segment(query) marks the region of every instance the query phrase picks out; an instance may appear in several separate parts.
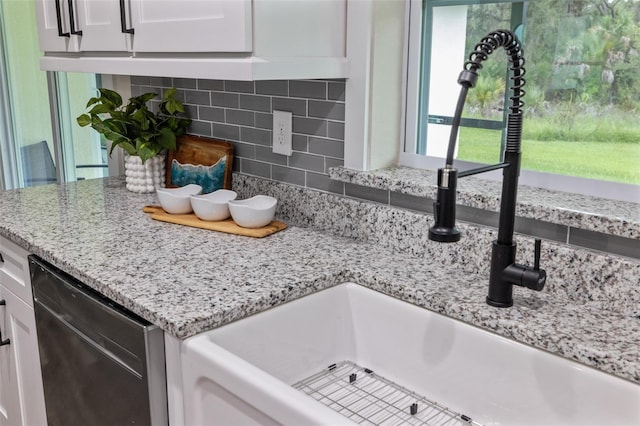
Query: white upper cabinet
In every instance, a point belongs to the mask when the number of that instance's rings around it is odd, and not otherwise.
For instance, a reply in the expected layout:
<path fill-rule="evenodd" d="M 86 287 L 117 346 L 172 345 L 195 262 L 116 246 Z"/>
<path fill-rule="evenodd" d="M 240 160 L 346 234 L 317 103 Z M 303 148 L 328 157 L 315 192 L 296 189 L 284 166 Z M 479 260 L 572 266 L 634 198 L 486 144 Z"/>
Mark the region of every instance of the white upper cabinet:
<path fill-rule="evenodd" d="M 131 0 L 131 21 L 134 32 L 133 39 L 133 50 L 137 52 L 248 52 L 252 51 L 251 34 L 251 0 L 192 0 L 170 1 L 148 0 Z"/>
<path fill-rule="evenodd" d="M 34 0 L 36 4 L 40 45 L 44 55 L 40 62 L 42 70 L 134 75 L 243 80 L 326 78 L 348 78 L 348 62 L 346 58 L 346 26 L 347 0 Z"/>

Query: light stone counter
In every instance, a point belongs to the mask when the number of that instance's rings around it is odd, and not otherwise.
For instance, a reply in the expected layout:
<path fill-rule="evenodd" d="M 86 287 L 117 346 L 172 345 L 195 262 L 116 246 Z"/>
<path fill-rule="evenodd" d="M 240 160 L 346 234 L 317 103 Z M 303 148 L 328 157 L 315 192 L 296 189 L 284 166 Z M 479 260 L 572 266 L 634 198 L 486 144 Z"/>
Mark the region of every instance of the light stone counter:
<path fill-rule="evenodd" d="M 562 292 L 515 290 L 515 307 L 510 309 L 491 308 L 484 303 L 487 285 L 485 275 L 462 272 L 454 265 L 444 265 L 389 250 L 379 245 L 331 235 L 324 232 L 294 226 L 264 239 L 252 239 L 153 221 L 142 210 L 143 205 L 157 203 L 155 195 L 136 195 L 125 190 L 121 181 L 105 179 L 0 192 L 0 234 L 8 238 L 177 337 L 184 338 L 339 283 L 352 281 L 420 306 L 433 310 L 630 380 L 640 383 L 640 319 L 635 312 L 611 310 L 601 301 L 570 302 Z"/>

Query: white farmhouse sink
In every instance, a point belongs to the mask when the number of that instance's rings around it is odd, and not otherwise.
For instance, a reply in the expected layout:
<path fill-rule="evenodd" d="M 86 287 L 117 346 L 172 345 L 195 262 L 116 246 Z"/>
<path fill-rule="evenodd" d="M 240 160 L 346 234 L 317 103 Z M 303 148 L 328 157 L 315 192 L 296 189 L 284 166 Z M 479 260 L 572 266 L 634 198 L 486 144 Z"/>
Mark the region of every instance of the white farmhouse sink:
<path fill-rule="evenodd" d="M 351 420 L 290 386 L 338 362 L 348 360 L 471 419 L 474 423 L 493 425 L 640 425 L 640 386 L 403 302 L 354 284 L 343 284 L 185 340 L 182 363 L 186 424 L 193 425 L 286 424 L 353 424 Z M 344 385 L 350 390 L 370 379 L 366 373 L 360 373 L 354 383 Z M 404 416 L 409 416 L 407 399 L 399 402 Z M 429 409 L 420 401 L 417 416 Z M 466 424 L 459 416 L 451 424 Z M 370 397 L 355 404 L 361 409 Z M 409 423 L 406 417 L 392 424 Z"/>

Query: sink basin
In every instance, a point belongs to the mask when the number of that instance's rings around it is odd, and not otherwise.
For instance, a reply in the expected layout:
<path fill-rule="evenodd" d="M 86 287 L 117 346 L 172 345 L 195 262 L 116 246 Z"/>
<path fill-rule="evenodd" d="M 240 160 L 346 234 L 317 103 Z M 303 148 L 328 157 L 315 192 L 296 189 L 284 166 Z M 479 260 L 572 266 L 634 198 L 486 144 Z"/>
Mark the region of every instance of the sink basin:
<path fill-rule="evenodd" d="M 186 424 L 350 424 L 361 419 L 350 404 L 359 409 L 370 400 L 368 396 L 357 402 L 353 396 L 330 409 L 320 401 L 327 402 L 332 395 L 307 394 L 292 387 L 312 376 L 330 374 L 332 364 L 348 361 L 368 370 L 359 373 L 355 382 L 343 386 L 350 392 L 372 376 L 386 381 L 380 387 L 396 384 L 413 392 L 409 399 L 425 398 L 447 408 L 454 415 L 452 424 L 519 425 L 640 425 L 640 386 L 557 356 L 527 346 L 348 282 L 188 339 L 184 343 L 182 366 Z M 412 416 L 404 398 L 399 404 L 403 416 Z M 418 415 L 426 410 L 422 399 L 418 405 Z M 393 400 L 396 390 L 385 393 Z"/>

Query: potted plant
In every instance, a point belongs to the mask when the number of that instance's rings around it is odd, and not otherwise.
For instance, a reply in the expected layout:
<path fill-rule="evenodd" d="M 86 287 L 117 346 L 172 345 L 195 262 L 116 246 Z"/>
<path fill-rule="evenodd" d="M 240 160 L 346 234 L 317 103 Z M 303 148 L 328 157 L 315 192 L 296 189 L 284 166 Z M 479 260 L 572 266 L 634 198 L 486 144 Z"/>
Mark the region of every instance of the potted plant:
<path fill-rule="evenodd" d="M 156 187 L 163 187 L 165 172 L 164 168 L 165 150 L 176 150 L 176 138 L 184 133 L 191 120 L 184 117 L 184 105 L 176 98 L 176 88 L 166 89 L 156 114 L 148 108 L 147 102 L 155 98 L 158 94 L 146 93 L 129 99 L 125 106 L 121 97 L 117 92 L 100 87 L 98 97 L 91 98 L 88 102 L 86 108 L 91 108 L 88 112 L 77 117 L 77 122 L 81 127 L 90 126 L 112 142 L 109 154 L 119 145 L 125 152 L 125 170 L 128 189 L 135 192 L 154 192 Z"/>

